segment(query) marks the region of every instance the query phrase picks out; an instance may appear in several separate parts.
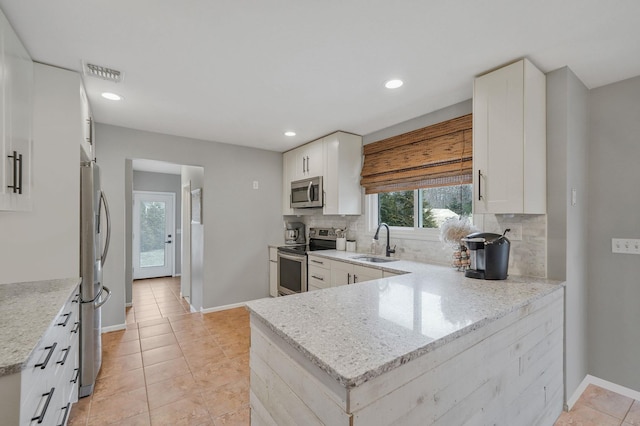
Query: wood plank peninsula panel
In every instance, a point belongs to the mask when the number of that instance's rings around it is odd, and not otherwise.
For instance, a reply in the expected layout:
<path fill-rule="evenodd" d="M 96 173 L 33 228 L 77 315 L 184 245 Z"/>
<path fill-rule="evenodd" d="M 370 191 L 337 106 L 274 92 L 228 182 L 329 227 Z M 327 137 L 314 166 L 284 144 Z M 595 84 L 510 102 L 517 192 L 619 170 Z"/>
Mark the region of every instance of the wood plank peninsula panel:
<path fill-rule="evenodd" d="M 563 333 L 564 287 L 552 281 L 513 277 L 499 282 L 468 279 L 447 267 L 429 266 L 430 274 L 416 273 L 275 299 L 255 301 L 248 304 L 251 315 L 251 404 L 253 425 L 373 425 L 532 424 L 551 424 L 561 412 L 563 403 Z"/>

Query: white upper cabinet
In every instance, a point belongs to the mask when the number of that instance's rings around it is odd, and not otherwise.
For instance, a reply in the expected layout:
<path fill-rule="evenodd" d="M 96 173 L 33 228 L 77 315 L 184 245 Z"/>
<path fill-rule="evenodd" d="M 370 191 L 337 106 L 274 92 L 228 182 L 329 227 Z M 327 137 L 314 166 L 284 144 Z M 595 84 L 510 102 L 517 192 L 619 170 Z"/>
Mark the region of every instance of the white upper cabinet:
<path fill-rule="evenodd" d="M 524 59 L 517 62 L 476 78 L 474 84 L 473 109 L 473 157 L 474 213 L 517 214 L 546 214 L 546 76 L 528 60 Z"/>
<path fill-rule="evenodd" d="M 291 151 L 293 154 L 293 162 L 291 165 L 291 180 L 293 181 L 323 175 L 323 139 L 317 140 L 301 146 Z"/>
<path fill-rule="evenodd" d="M 84 86 L 81 83 L 80 87 L 81 125 L 83 130 L 81 144 L 82 147 L 89 160 L 95 159 L 95 155 L 94 124 L 89 103 Z"/>
<path fill-rule="evenodd" d="M 0 94 L 2 101 L 0 105 L 0 151 L 2 158 L 0 165 L 0 210 L 30 210 L 32 203 L 31 199 L 32 171 L 32 131 L 33 109 L 33 63 L 29 55 L 2 12 L 0 12 Z"/>
<path fill-rule="evenodd" d="M 336 132 L 327 136 L 287 152 L 283 153 L 283 215 L 289 215 L 298 214 L 300 209 L 291 209 L 290 202 L 291 182 L 298 180 L 319 176 L 323 177 L 324 204 L 323 215 L 361 215 L 362 194 L 360 184 L 360 174 L 362 163 L 362 136 L 341 132 Z"/>
<path fill-rule="evenodd" d="M 361 215 L 362 193 L 360 183 L 360 174 L 362 166 L 362 136 L 341 132 L 337 132 L 324 137 L 324 178 L 325 204 L 323 212 L 326 215 Z"/>

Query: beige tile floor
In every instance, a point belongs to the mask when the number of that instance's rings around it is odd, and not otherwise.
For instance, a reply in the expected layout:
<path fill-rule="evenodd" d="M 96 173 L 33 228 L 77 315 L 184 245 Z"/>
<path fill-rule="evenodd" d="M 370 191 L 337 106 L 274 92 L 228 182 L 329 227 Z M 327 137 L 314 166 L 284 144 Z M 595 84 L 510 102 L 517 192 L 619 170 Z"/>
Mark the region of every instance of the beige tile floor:
<path fill-rule="evenodd" d="M 134 307 L 127 309 L 127 330 L 103 334 L 104 355 L 102 368 L 93 394 L 74 405 L 69 419 L 69 425 L 249 425 L 249 347 L 250 335 L 248 313 L 242 308 L 207 314 L 188 313 L 188 304 L 179 298 L 179 279 L 174 278 L 134 281 L 133 292 Z M 554 426 L 640 426 L 640 402 L 590 384 L 570 412 L 563 413 Z"/>
<path fill-rule="evenodd" d="M 594 385 L 589 385 L 571 410 L 562 414 L 556 422 L 555 426 L 628 426 L 640 426 L 640 401 L 613 392 Z"/>
<path fill-rule="evenodd" d="M 134 307 L 127 309 L 127 330 L 103 334 L 103 364 L 92 395 L 73 405 L 69 425 L 246 425 L 250 424 L 249 403 L 249 339 L 250 335 L 248 313 L 242 308 L 207 314 L 188 313 L 188 305 L 179 299 L 179 278 L 135 281 L 133 288 Z"/>

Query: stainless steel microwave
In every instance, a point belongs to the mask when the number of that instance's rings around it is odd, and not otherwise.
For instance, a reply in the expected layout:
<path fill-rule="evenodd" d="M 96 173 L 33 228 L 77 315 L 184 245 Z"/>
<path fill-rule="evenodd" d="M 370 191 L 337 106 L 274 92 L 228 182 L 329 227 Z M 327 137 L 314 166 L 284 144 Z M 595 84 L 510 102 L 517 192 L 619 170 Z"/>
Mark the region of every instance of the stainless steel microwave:
<path fill-rule="evenodd" d="M 324 201 L 323 184 L 323 180 L 322 176 L 318 176 L 310 178 L 291 182 L 291 192 L 290 196 L 292 208 L 314 208 L 323 207 Z"/>

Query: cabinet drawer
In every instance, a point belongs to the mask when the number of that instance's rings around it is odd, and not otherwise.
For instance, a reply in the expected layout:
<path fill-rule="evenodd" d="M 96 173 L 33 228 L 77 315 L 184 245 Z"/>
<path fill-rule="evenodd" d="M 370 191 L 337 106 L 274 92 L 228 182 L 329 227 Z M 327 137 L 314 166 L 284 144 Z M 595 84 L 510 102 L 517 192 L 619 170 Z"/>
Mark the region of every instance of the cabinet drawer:
<path fill-rule="evenodd" d="M 331 265 L 330 260 L 326 258 L 314 256 L 312 255 L 308 255 L 308 263 L 309 267 L 314 266 L 319 268 L 330 269 Z"/>
<path fill-rule="evenodd" d="M 325 269 L 314 265 L 309 265 L 308 270 L 308 284 L 311 285 L 322 288 L 326 288 L 330 287 L 330 278 L 331 274 L 329 269 Z"/>

